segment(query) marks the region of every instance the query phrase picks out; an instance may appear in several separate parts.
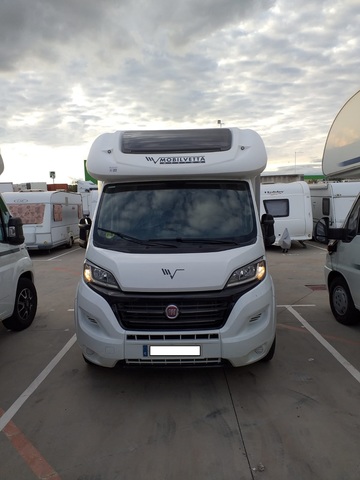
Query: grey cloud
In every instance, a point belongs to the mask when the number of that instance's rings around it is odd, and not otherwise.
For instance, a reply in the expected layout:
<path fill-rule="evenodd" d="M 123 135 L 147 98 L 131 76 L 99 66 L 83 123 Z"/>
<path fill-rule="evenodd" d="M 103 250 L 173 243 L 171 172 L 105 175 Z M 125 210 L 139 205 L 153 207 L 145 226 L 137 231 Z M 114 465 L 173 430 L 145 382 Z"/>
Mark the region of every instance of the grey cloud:
<path fill-rule="evenodd" d="M 177 2 L 166 0 L 106 0 L 101 2 L 93 0 L 3 0 L 0 4 L 0 106 L 4 115 L 0 120 L 0 143 L 29 142 L 40 145 L 82 145 L 104 131 L 136 126 L 140 128 L 154 125 L 179 126 L 215 126 L 218 119 L 229 125 L 257 129 L 264 139 L 271 161 L 282 157 L 292 162 L 295 150 L 303 150 L 309 158 L 319 158 L 332 120 L 344 102 L 359 88 L 360 50 L 357 29 L 360 18 L 360 6 L 357 1 L 338 2 L 330 0 L 315 2 L 296 0 L 290 4 L 287 0 L 184 0 Z M 85 95 L 82 102 L 73 98 L 73 88 L 79 87 Z"/>
<path fill-rule="evenodd" d="M 268 0 L 226 0 L 222 2 L 211 0 L 185 0 L 175 3 L 166 0 L 138 1 L 101 0 L 101 2 L 93 0 L 41 0 L 34 2 L 27 0 L 2 0 L 0 7 L 0 65 L 2 70 L 13 70 L 20 67 L 22 61 L 29 67 L 32 61 L 41 61 L 50 64 L 55 64 L 60 61 L 65 62 L 68 55 L 73 59 L 77 54 L 85 55 L 88 60 L 106 64 L 112 57 L 115 50 L 119 56 L 140 55 L 143 51 L 148 52 L 151 45 L 163 48 L 168 44 L 180 48 L 202 38 L 206 37 L 215 31 L 238 22 L 260 9 L 267 8 L 275 2 Z M 107 48 L 111 49 L 110 57 Z"/>

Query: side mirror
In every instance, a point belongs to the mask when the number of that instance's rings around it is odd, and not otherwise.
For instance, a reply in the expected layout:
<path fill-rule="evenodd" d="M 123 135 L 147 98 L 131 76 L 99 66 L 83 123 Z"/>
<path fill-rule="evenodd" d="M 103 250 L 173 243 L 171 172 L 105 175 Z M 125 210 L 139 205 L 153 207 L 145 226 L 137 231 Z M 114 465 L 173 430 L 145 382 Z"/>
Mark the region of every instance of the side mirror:
<path fill-rule="evenodd" d="M 15 217 L 10 217 L 8 225 L 8 231 L 7 235 L 9 244 L 16 245 L 20 245 L 24 243 L 25 239 L 23 232 L 22 223 L 22 222 L 21 218 Z"/>
<path fill-rule="evenodd" d="M 263 214 L 261 218 L 261 224 L 264 241 L 265 247 L 272 245 L 275 241 L 274 223 L 275 223 L 273 216 L 269 214 Z"/>
<path fill-rule="evenodd" d="M 85 217 L 81 218 L 78 225 L 79 227 L 79 246 L 83 248 L 87 247 L 88 238 L 91 227 L 92 222 L 90 218 L 88 217 Z"/>
<path fill-rule="evenodd" d="M 316 223 L 314 233 L 314 238 L 316 241 L 324 244 L 328 244 L 329 239 L 328 234 L 329 229 L 328 226 L 326 219 L 321 219 Z"/>
<path fill-rule="evenodd" d="M 346 228 L 329 228 L 328 231 L 328 239 L 335 240 L 340 240 L 345 242 L 349 242 L 349 236 L 350 238 L 350 239 L 354 237 L 356 233 L 354 232 L 353 231 L 353 236 L 351 237 L 351 231 Z"/>

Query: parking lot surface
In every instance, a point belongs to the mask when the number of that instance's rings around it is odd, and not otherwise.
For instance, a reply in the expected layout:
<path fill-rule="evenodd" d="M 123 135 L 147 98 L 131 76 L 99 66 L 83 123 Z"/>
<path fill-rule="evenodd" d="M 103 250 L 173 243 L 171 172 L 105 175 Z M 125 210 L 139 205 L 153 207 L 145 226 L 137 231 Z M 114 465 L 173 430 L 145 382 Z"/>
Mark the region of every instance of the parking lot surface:
<path fill-rule="evenodd" d="M 360 442 L 360 325 L 349 327 L 338 324 L 331 315 L 323 273 L 325 250 L 322 245 L 308 241 L 306 249 L 295 243 L 286 255 L 277 246 L 267 250 L 268 265 L 276 287 L 278 323 L 277 330 L 277 348 L 273 361 L 240 368 L 188 369 L 106 369 L 85 364 L 75 338 L 73 312 L 75 291 L 81 272 L 85 251 L 76 245 L 70 250 L 57 250 L 47 254 L 33 253 L 39 301 L 37 316 L 29 329 L 19 333 L 10 332 L 0 325 L 0 453 L 0 480 L 33 480 L 40 479 L 63 480 L 175 480 L 189 478 L 201 480 L 282 480 L 358 480 L 360 476 L 360 459 L 358 449 Z"/>

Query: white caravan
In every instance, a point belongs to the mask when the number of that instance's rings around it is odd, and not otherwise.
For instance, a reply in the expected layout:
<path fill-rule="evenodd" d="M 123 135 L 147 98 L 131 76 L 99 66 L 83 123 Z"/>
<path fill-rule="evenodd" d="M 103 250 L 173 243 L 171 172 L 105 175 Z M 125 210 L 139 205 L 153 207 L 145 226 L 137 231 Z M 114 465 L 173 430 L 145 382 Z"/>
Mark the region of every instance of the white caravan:
<path fill-rule="evenodd" d="M 18 331 L 29 327 L 33 321 L 36 314 L 37 306 L 37 294 L 34 282 L 34 274 L 33 265 L 24 243 L 21 220 L 18 218 L 12 218 L 0 192 L 0 319 L 7 329 Z M 3 171 L 3 161 L 0 154 L 0 176 Z"/>
<path fill-rule="evenodd" d="M 349 212 L 341 228 L 331 228 L 323 218 L 317 223 L 315 235 L 317 240 L 329 242 L 325 268 L 325 278 L 329 293 L 330 306 L 336 320 L 344 324 L 353 324 L 360 321 L 360 195 L 358 195 Z M 328 135 L 324 151 L 322 163 L 323 171 L 328 178 L 343 179 L 360 179 L 360 124 L 358 120 L 360 113 L 360 90 L 341 109 L 334 121 Z"/>
<path fill-rule="evenodd" d="M 25 242 L 28 250 L 49 250 L 62 245 L 70 247 L 79 236 L 79 221 L 82 217 L 82 202 L 80 194 L 62 191 L 52 191 L 34 192 L 22 191 L 24 192 L 4 193 L 3 195 L 12 215 L 21 218 L 25 237 Z"/>
<path fill-rule="evenodd" d="M 126 365 L 187 365 L 198 366 L 228 364 L 238 366 L 272 358 L 275 349 L 276 307 L 273 282 L 267 267 L 264 242 L 273 242 L 273 219 L 266 214 L 260 223 L 255 189 L 259 192 L 260 173 L 264 170 L 267 158 L 264 143 L 255 131 L 233 128 L 148 131 L 121 131 L 100 135 L 92 145 L 87 161 L 87 169 L 93 177 L 104 182 L 94 221 L 83 223 L 80 233 L 89 229 L 83 272 L 78 286 L 75 303 L 75 320 L 77 339 L 87 362 L 111 368 L 119 362 Z"/>
<path fill-rule="evenodd" d="M 261 192 L 260 215 L 265 213 L 273 215 L 274 220 L 275 240 L 274 245 L 280 245 L 285 229 L 287 229 L 291 241 L 298 241 L 305 247 L 304 241 L 312 239 L 312 229 L 313 221 L 309 187 L 307 183 L 303 181 L 295 181 L 297 182 L 266 184 L 261 184 Z"/>
<path fill-rule="evenodd" d="M 347 215 L 355 199 L 360 192 L 360 182 L 325 182 L 327 183 L 322 183 L 310 185 L 310 189 L 314 229 L 319 220 L 324 219 L 330 228 L 338 228 L 342 226 Z"/>

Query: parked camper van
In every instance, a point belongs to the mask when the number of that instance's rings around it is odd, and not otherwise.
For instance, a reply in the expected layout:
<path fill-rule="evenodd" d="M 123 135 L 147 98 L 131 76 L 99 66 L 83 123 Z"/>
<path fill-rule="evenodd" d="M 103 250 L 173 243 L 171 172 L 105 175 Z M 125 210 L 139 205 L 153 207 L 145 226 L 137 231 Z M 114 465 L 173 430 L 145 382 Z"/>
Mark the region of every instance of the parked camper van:
<path fill-rule="evenodd" d="M 0 194 L 0 277 L 1 281 L 0 292 L 0 319 L 7 329 L 18 331 L 29 327 L 35 318 L 37 307 L 37 294 L 34 282 L 34 274 L 32 262 L 25 246 L 21 220 L 17 218 L 12 217 L 5 203 L 1 193 Z M 3 162 L 0 154 L 0 175 L 4 169 Z"/>
<path fill-rule="evenodd" d="M 82 218 L 82 202 L 80 194 L 62 191 L 52 191 L 34 192 L 22 191 L 24 192 L 5 193 L 3 194 L 12 215 L 22 219 L 26 245 L 29 250 L 49 250 L 62 245 L 71 247 L 79 235 L 79 219 Z"/>
<path fill-rule="evenodd" d="M 297 182 L 266 184 L 261 184 L 261 195 L 260 214 L 268 213 L 272 215 L 274 219 L 275 239 L 274 245 L 279 245 L 286 228 L 292 241 L 298 241 L 305 247 L 304 241 L 312 239 L 312 226 L 313 222 L 309 187 L 307 183 L 303 181 L 295 181 Z"/>
<path fill-rule="evenodd" d="M 129 365 L 190 365 L 195 366 L 227 364 L 238 366 L 272 358 L 275 348 L 276 313 L 273 282 L 267 267 L 264 242 L 273 242 L 273 218 L 265 214 L 260 223 L 255 192 L 260 190 L 259 176 L 266 166 L 266 151 L 261 139 L 255 131 L 233 128 L 150 131 L 121 131 L 102 135 L 96 139 L 90 150 L 87 162 L 88 173 L 104 183 L 96 214 L 89 233 L 82 277 L 78 286 L 75 304 L 75 320 L 77 339 L 86 361 L 111 368 L 119 362 Z M 89 230 L 89 222 L 81 227 Z"/>
<path fill-rule="evenodd" d="M 98 185 L 95 184 L 91 181 L 78 181 L 78 193 L 80 193 L 82 200 L 82 204 L 83 214 L 89 218 L 93 219 L 96 208 L 99 195 L 98 189 Z"/>
<path fill-rule="evenodd" d="M 353 203 L 360 191 L 360 182 L 351 182 L 329 182 L 310 185 L 311 200 L 313 219 L 313 227 L 314 229 L 319 220 L 324 219 L 330 228 L 338 228 L 342 226 L 348 213 Z"/>
<path fill-rule="evenodd" d="M 325 269 L 325 278 L 329 293 L 330 306 L 336 320 L 344 324 L 353 324 L 360 321 L 360 195 L 358 195 L 349 212 L 341 228 L 331 228 L 325 220 L 321 218 L 316 227 L 315 236 L 317 240 L 329 241 Z M 328 135 L 323 155 L 322 166 L 324 174 L 330 178 L 345 179 L 360 179 L 360 125 L 358 121 L 360 110 L 360 91 L 343 106 L 335 119 Z"/>

